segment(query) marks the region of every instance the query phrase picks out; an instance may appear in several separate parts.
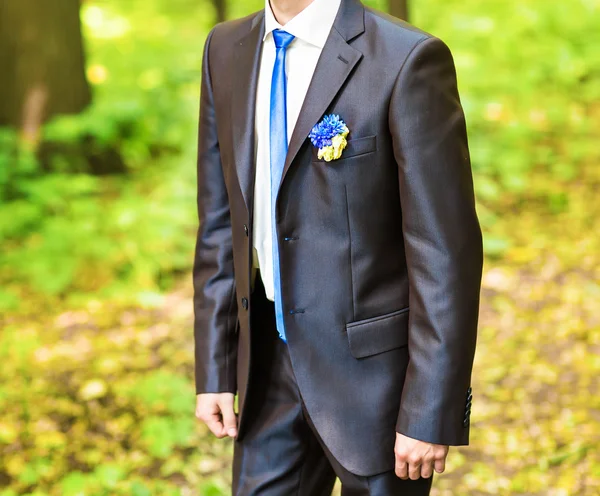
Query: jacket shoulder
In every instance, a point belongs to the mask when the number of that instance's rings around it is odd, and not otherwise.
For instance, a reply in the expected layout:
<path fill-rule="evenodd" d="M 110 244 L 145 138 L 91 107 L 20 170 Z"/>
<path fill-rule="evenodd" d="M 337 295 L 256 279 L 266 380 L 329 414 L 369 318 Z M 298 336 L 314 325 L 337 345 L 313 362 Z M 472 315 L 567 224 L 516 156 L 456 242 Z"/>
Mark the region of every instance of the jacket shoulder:
<path fill-rule="evenodd" d="M 450 49 L 446 43 L 439 37 L 405 21 L 378 10 L 365 6 L 365 28 L 372 34 L 371 40 L 377 47 L 377 52 L 385 54 L 392 65 L 396 61 L 400 61 L 401 68 L 410 55 L 418 46 L 424 47 L 434 47 L 438 50 L 442 49 L 451 59 L 452 55 Z"/>
<path fill-rule="evenodd" d="M 381 35 L 382 38 L 395 45 L 412 47 L 429 38 L 437 38 L 436 36 L 404 20 L 395 17 L 391 15 L 368 6 L 365 6 L 365 24 Z"/>
<path fill-rule="evenodd" d="M 242 37 L 249 32 L 257 17 L 264 14 L 264 10 L 260 10 L 241 18 L 233 19 L 217 23 L 212 29 L 209 35 L 212 35 L 213 43 L 219 44 L 220 41 L 231 43 Z"/>

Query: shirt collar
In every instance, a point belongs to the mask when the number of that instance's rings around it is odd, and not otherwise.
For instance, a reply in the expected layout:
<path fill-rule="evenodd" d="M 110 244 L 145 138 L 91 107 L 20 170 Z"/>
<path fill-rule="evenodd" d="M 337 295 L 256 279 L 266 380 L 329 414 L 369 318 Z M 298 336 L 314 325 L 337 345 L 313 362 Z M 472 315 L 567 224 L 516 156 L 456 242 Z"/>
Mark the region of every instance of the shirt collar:
<path fill-rule="evenodd" d="M 274 16 L 270 6 L 269 0 L 265 0 L 265 33 L 263 42 L 274 29 L 282 29 L 300 39 L 322 49 L 331 29 L 339 8 L 341 0 L 315 0 L 303 10 L 283 26 L 278 22 Z"/>

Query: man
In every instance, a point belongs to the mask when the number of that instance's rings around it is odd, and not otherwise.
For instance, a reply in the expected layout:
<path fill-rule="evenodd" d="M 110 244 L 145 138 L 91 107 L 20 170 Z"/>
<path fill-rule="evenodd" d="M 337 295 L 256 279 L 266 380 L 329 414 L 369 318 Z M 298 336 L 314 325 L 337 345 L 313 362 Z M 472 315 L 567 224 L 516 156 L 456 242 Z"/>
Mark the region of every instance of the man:
<path fill-rule="evenodd" d="M 442 473 L 449 445 L 468 445 L 472 396 L 470 384 L 475 347 L 482 264 L 481 233 L 476 214 L 464 116 L 459 99 L 452 55 L 442 40 L 406 23 L 364 6 L 355 0 L 266 0 L 265 9 L 244 18 L 218 24 L 208 35 L 203 55 L 198 164 L 198 207 L 200 224 L 194 263 L 197 414 L 217 437 L 234 437 L 233 495 L 327 495 L 338 476 L 345 495 L 429 495 L 434 470 Z M 234 395 L 237 391 L 239 409 L 235 414 Z"/>

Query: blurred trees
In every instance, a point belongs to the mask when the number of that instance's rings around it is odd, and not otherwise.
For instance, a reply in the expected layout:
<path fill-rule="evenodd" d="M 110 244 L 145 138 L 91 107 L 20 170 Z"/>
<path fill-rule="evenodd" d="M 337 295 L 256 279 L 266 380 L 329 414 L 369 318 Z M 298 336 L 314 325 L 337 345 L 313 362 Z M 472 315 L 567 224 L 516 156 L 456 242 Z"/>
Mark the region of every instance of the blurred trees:
<path fill-rule="evenodd" d="M 227 4 L 226 0 L 212 0 L 213 5 L 216 13 L 216 21 L 217 23 L 226 20 L 227 16 Z"/>
<path fill-rule="evenodd" d="M 10 125 L 20 128 L 26 137 L 35 139 L 41 125 L 55 115 L 65 113 L 77 113 L 87 106 L 91 99 L 90 89 L 85 77 L 84 55 L 79 16 L 79 0 L 57 0 L 50 2 L 40 2 L 36 0 L 0 1 L 0 95 L 0 125 Z"/>
<path fill-rule="evenodd" d="M 408 20 L 408 0 L 388 0 L 389 13 L 395 16 L 404 20 Z"/>
<path fill-rule="evenodd" d="M 0 127 L 0 267 L 10 268 L 0 271 L 0 313 L 9 305 L 18 306 L 32 293 L 64 297 L 113 286 L 129 295 L 132 286 L 146 290 L 164 289 L 177 274 L 188 271 L 190 243 L 188 229 L 193 229 L 193 160 L 197 119 L 199 68 L 204 37 L 215 21 L 214 0 L 200 2 L 159 0 L 88 0 L 82 3 L 82 20 L 89 52 L 88 77 L 94 88 L 94 102 L 83 112 L 55 118 L 43 126 L 43 140 L 34 157 L 19 149 L 18 130 Z M 584 184 L 598 159 L 597 132 L 600 115 L 599 57 L 600 31 L 596 30 L 600 8 L 585 0 L 549 6 L 534 0 L 522 0 L 515 9 L 502 0 L 492 0 L 485 6 L 476 0 L 454 3 L 443 0 L 364 0 L 369 7 L 394 9 L 408 2 L 411 22 L 446 41 L 455 58 L 461 97 L 467 117 L 477 196 L 487 253 L 500 258 L 515 249 L 516 230 L 501 231 L 499 222 L 507 212 L 518 211 L 525 203 L 542 215 L 567 213 L 582 195 L 574 193 L 576 184 Z M 55 0 L 62 8 L 53 12 L 43 3 L 0 0 L 0 125 L 7 122 L 6 109 L 14 109 L 18 91 L 10 64 L 39 63 L 47 73 L 46 85 L 68 81 L 72 88 L 61 87 L 58 103 L 86 93 L 76 0 Z M 53 33 L 46 41 L 22 51 L 17 42 L 26 26 Z M 264 0 L 227 1 L 228 18 L 239 17 L 264 7 Z M 64 55 L 49 63 L 50 47 L 71 38 Z M 64 66 L 77 61 L 70 74 Z"/>
<path fill-rule="evenodd" d="M 257 10 L 264 6 L 264 1 L 256 0 L 245 0 L 239 3 L 247 5 L 247 9 L 240 9 L 239 4 L 232 1 L 229 3 L 225 0 L 210 0 L 215 10 L 215 22 L 220 22 L 229 17 L 236 17 L 241 13 Z M 401 19 L 408 20 L 408 10 L 409 4 L 408 0 L 363 0 L 364 3 L 370 6 L 378 8 L 382 10 L 386 10 L 391 14 Z"/>

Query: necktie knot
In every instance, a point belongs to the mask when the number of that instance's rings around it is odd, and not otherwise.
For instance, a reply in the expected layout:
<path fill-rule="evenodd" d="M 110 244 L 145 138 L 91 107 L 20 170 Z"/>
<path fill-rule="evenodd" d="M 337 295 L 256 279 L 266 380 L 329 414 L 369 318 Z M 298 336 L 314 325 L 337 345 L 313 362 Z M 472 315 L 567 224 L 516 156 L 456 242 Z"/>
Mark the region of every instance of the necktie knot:
<path fill-rule="evenodd" d="M 278 48 L 286 48 L 292 41 L 295 37 L 291 34 L 283 30 L 279 29 L 275 29 L 272 33 L 274 38 L 275 46 Z"/>

